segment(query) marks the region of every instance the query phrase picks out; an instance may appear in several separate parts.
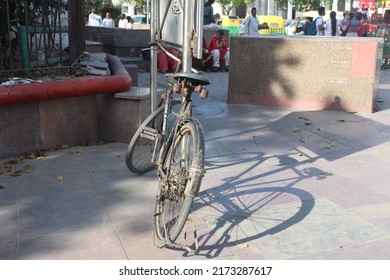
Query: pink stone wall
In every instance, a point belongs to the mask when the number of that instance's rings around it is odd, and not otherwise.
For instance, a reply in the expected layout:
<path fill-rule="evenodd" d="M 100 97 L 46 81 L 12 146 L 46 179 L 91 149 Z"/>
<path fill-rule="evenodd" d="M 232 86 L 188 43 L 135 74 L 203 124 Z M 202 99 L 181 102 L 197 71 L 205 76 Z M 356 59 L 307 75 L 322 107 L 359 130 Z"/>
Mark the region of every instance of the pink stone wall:
<path fill-rule="evenodd" d="M 265 105 L 266 106 L 287 106 L 299 109 L 320 110 L 342 110 L 353 112 L 372 113 L 374 109 L 374 100 L 377 93 L 382 53 L 382 38 L 348 38 L 296 36 L 262 36 L 260 37 L 232 37 L 230 45 L 231 53 L 228 94 L 228 103 Z"/>

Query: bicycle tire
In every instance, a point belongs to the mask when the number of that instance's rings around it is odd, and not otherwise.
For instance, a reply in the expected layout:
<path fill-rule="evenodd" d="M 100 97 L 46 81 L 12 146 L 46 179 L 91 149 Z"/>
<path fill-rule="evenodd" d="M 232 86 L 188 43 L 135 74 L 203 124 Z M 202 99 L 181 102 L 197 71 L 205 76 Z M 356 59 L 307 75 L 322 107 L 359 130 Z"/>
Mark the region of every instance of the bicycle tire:
<path fill-rule="evenodd" d="M 160 180 L 156 196 L 156 200 L 154 220 L 155 238 L 155 246 L 162 247 L 168 244 L 166 242 L 175 242 L 182 230 L 186 222 L 194 199 L 198 194 L 204 172 L 204 138 L 203 129 L 200 123 L 195 119 L 189 119 L 178 131 L 175 138 L 172 142 L 162 164 L 162 168 L 165 172 L 169 166 L 169 174 L 166 174 L 166 180 Z M 185 146 L 182 154 L 180 147 Z"/>
<path fill-rule="evenodd" d="M 155 168 L 155 165 L 152 161 L 153 153 L 155 149 L 156 142 L 157 138 L 157 134 L 161 133 L 162 129 L 163 116 L 164 112 L 164 106 L 160 106 L 145 120 L 137 130 L 130 141 L 126 155 L 126 164 L 129 170 L 134 173 L 139 174 L 147 172 Z"/>

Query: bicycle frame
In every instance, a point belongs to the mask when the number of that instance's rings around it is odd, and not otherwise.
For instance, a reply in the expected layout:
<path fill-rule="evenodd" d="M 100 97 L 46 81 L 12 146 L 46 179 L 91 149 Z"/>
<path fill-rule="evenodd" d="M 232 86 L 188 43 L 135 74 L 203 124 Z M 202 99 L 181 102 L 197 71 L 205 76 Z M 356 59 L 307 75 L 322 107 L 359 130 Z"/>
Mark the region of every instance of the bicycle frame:
<path fill-rule="evenodd" d="M 158 167 L 158 173 L 161 179 L 166 179 L 166 174 L 164 173 L 169 173 L 169 167 L 165 172 L 161 167 L 172 143 L 175 143 L 175 138 L 179 129 L 185 122 L 185 120 L 192 117 L 192 102 L 191 97 L 194 90 L 190 87 L 185 86 L 186 81 L 182 81 L 181 91 L 178 85 L 171 81 L 171 83 L 168 89 L 164 98 L 164 111 L 163 124 L 161 136 L 160 140 L 161 142 L 161 148 L 158 160 L 156 163 Z M 182 94 L 182 100 L 180 110 L 176 117 L 175 122 L 172 128 L 168 133 L 167 128 L 168 115 L 171 112 L 173 100 L 171 96 L 175 94 Z"/>
<path fill-rule="evenodd" d="M 211 83 L 201 72 L 192 70 L 192 57 L 202 57 L 203 19 L 203 8 L 204 2 L 199 0 L 185 0 L 181 1 L 165 0 L 151 0 L 151 84 L 150 89 L 152 114 L 145 121 L 136 133 L 129 145 L 126 161 L 130 170 L 139 173 L 150 170 L 151 163 L 157 166 L 157 174 L 159 178 L 159 185 L 156 197 L 156 208 L 154 218 L 156 245 L 181 248 L 191 251 L 187 246 L 175 243 L 186 222 L 191 220 L 188 216 L 194 198 L 200 187 L 204 172 L 204 138 L 203 129 L 198 120 L 192 118 L 192 111 L 191 98 L 193 91 L 199 92 L 202 98 L 207 98 L 208 91 L 201 86 Z M 167 76 L 168 84 L 165 94 L 162 98 L 163 103 L 156 107 L 157 103 L 157 49 L 169 57 L 177 61 L 179 65 L 173 75 Z M 174 112 L 175 120 L 171 123 L 169 118 L 176 100 L 172 96 L 178 93 L 181 97 L 181 104 L 179 113 Z M 177 58 L 169 52 L 167 48 L 175 49 L 181 53 L 182 59 Z M 153 135 L 145 141 L 137 141 L 142 139 L 144 130 Z M 137 157 L 144 152 L 148 154 L 144 156 L 150 163 L 145 163 Z M 194 226 L 194 238 L 197 245 L 195 225 Z M 182 72 L 177 73 L 180 65 Z M 154 151 L 153 144 L 150 145 L 150 141 L 154 141 Z M 170 214 L 174 213 L 174 219 Z"/>

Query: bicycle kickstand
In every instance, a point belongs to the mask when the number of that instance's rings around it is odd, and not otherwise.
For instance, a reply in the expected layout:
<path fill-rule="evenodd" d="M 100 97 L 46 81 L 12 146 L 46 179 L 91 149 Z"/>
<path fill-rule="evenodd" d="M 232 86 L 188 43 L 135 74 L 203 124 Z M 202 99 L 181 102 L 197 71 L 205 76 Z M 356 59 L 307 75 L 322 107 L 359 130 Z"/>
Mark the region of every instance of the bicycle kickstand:
<path fill-rule="evenodd" d="M 193 249 L 189 246 L 185 244 L 179 244 L 175 242 L 172 242 L 167 236 L 166 239 L 166 246 L 169 248 L 179 249 L 183 249 L 187 251 L 189 253 L 195 253 L 199 248 L 197 233 L 196 229 L 196 225 L 194 221 L 193 221 L 189 218 L 187 218 L 187 221 L 191 223 L 193 228 L 194 243 L 194 247 L 196 248 Z M 185 242 L 187 239 L 187 231 L 185 231 L 184 236 Z"/>

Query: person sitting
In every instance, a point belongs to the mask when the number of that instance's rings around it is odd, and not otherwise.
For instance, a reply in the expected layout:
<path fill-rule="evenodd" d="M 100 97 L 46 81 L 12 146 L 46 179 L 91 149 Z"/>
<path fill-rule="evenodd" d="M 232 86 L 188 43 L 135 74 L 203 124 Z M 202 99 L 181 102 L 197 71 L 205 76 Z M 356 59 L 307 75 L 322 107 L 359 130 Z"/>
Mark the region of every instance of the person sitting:
<path fill-rule="evenodd" d="M 224 32 L 221 28 L 221 30 L 217 30 L 216 34 L 211 38 L 210 43 L 208 47 L 209 52 L 212 56 L 213 71 L 218 71 L 220 67 L 221 61 L 224 60 L 225 66 L 225 70 L 228 71 L 229 67 L 229 52 L 227 40 L 225 36 L 224 37 Z"/>
<path fill-rule="evenodd" d="M 200 71 L 211 71 L 212 69 L 212 63 L 211 59 L 212 55 L 209 53 L 206 40 L 204 36 L 203 38 L 202 47 L 202 57 L 201 59 L 193 57 L 192 62 L 192 67 L 197 70 Z"/>
<path fill-rule="evenodd" d="M 178 69 L 178 61 L 169 56 L 159 49 L 158 51 L 157 49 L 157 71 L 161 73 L 166 73 L 171 72 L 175 73 Z M 171 54 L 176 57 L 179 57 L 179 52 L 173 49 L 167 49 L 167 51 Z"/>

